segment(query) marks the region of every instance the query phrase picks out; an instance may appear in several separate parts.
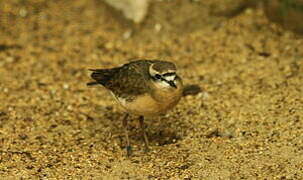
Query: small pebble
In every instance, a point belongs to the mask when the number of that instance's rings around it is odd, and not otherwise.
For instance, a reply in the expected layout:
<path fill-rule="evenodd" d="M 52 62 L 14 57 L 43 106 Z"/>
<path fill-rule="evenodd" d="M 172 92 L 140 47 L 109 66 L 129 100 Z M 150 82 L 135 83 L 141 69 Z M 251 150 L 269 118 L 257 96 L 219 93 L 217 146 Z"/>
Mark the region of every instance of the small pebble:
<path fill-rule="evenodd" d="M 156 26 L 154 27 L 156 32 L 157 32 L 161 31 L 162 27 L 162 25 L 158 23 L 154 25 Z"/>
<path fill-rule="evenodd" d="M 64 84 L 63 87 L 65 89 L 69 89 L 69 85 L 68 84 Z"/>

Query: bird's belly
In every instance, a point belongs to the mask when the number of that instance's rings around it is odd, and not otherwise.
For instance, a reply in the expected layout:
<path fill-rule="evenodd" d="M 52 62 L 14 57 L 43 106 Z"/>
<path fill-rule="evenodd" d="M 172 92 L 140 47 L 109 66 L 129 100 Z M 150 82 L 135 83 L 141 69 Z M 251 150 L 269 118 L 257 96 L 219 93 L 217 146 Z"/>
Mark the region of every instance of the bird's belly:
<path fill-rule="evenodd" d="M 128 101 L 122 98 L 117 98 L 118 101 L 126 111 L 127 111 L 134 114 L 148 116 L 153 116 L 161 114 L 163 114 L 167 111 L 173 107 L 178 103 L 179 99 L 168 99 L 165 101 L 159 102 L 157 101 L 149 95 L 142 95 L 138 97 L 131 101 Z"/>

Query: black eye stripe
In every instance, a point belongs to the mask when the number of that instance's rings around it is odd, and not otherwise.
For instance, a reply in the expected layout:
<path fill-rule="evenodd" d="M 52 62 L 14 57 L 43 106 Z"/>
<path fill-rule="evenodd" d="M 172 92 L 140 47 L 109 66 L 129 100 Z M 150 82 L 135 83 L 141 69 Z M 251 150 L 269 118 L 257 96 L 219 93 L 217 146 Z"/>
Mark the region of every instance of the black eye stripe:
<path fill-rule="evenodd" d="M 174 73 L 167 73 L 163 74 L 163 76 L 174 76 L 176 74 Z"/>

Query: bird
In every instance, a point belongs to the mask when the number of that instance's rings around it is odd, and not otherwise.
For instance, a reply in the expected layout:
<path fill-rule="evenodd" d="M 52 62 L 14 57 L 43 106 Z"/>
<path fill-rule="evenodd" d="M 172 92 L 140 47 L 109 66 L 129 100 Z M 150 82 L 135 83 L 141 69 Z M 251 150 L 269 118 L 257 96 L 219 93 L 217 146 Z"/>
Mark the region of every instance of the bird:
<path fill-rule="evenodd" d="M 181 77 L 177 73 L 177 68 L 175 64 L 171 62 L 162 60 L 153 60 L 141 59 L 131 61 L 121 66 L 107 69 L 88 69 L 93 72 L 91 74 L 92 82 L 87 83 L 88 86 L 101 85 L 111 92 L 114 98 L 122 107 L 125 112 L 125 115 L 122 121 L 122 127 L 123 125 L 126 141 L 126 153 L 129 157 L 132 153 L 132 149 L 129 138 L 128 131 L 128 120 L 129 114 L 137 115 L 139 120 L 139 126 L 141 129 L 142 135 L 144 142 L 144 151 L 149 151 L 149 143 L 145 128 L 144 121 L 145 117 L 152 117 L 165 114 L 169 110 L 176 106 L 182 97 L 183 89 L 183 85 Z"/>

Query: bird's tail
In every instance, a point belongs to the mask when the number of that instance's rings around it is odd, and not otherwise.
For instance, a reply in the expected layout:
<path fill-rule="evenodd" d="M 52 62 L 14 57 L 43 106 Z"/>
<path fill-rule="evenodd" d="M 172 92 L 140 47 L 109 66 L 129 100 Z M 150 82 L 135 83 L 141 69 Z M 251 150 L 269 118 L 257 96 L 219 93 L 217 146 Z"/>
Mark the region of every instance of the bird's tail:
<path fill-rule="evenodd" d="M 104 85 L 112 78 L 114 73 L 116 69 L 90 69 L 88 70 L 92 71 L 91 78 L 95 80 L 96 81 L 87 83 L 88 86 L 96 85 L 99 84 Z"/>

